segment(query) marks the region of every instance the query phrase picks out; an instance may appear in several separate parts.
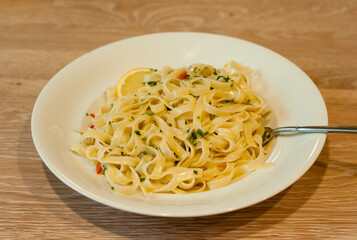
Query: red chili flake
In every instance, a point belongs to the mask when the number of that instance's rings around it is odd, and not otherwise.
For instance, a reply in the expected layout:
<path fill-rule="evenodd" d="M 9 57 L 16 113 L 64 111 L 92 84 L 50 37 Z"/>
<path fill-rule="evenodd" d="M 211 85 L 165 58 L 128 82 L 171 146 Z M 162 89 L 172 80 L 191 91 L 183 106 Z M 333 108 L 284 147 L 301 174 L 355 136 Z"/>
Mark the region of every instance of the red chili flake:
<path fill-rule="evenodd" d="M 103 154 L 106 155 L 110 152 L 107 151 Z"/>
<path fill-rule="evenodd" d="M 94 127 L 94 125 L 92 125 L 89 127 L 93 129 Z"/>
<path fill-rule="evenodd" d="M 97 174 L 101 174 L 102 170 L 103 171 L 102 167 L 100 163 L 97 163 L 96 168 L 96 170 Z"/>
<path fill-rule="evenodd" d="M 93 114 L 88 114 L 93 118 L 95 118 L 95 115 Z"/>
<path fill-rule="evenodd" d="M 185 72 L 181 73 L 178 77 L 178 79 L 182 80 L 187 78 L 187 72 Z"/>
<path fill-rule="evenodd" d="M 165 96 L 165 94 L 166 93 L 162 92 L 163 96 Z"/>

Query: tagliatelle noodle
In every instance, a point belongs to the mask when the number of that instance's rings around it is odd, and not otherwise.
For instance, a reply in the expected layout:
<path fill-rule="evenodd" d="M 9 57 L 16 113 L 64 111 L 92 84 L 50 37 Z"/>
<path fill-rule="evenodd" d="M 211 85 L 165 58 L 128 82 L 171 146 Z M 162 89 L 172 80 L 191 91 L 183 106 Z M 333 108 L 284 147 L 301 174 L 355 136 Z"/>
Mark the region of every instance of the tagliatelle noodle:
<path fill-rule="evenodd" d="M 172 69 L 164 66 L 161 71 L 153 70 L 145 76 L 142 86 L 138 86 L 138 91 L 116 98 L 114 88 L 106 90 L 106 103 L 95 112 L 91 127 L 87 126 L 80 130 L 81 135 L 80 143 L 72 145 L 73 151 L 103 168 L 102 172 L 114 190 L 125 195 L 140 190 L 146 197 L 151 193 L 192 193 L 216 189 L 230 184 L 256 170 L 271 168 L 273 164 L 264 162 L 273 142 L 263 148 L 262 137 L 270 111 L 268 106 L 263 100 L 250 86 L 250 78 L 253 72 L 249 67 L 245 67 L 232 60 L 221 69 L 216 69 L 211 66 L 202 64 L 194 64 L 187 68 Z"/>

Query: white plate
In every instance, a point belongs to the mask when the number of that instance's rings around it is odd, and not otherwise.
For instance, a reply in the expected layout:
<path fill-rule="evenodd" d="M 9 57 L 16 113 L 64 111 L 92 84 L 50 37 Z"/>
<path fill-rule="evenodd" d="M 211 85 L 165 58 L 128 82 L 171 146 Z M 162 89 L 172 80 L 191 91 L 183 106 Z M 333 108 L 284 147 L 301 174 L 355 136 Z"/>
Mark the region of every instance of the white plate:
<path fill-rule="evenodd" d="M 77 59 L 58 72 L 48 83 L 39 96 L 34 107 L 31 126 L 33 138 L 36 148 L 47 167 L 60 179 L 71 188 L 94 200 L 119 209 L 147 215 L 179 217 L 211 215 L 240 209 L 264 200 L 282 191 L 302 176 L 316 160 L 325 142 L 326 134 L 312 134 L 278 138 L 268 161 L 275 163 L 275 168 L 268 170 L 256 171 L 240 181 L 219 189 L 207 192 L 183 195 L 163 194 L 156 194 L 147 199 L 140 195 L 124 196 L 112 192 L 103 177 L 96 175 L 94 168 L 88 166 L 84 160 L 70 152 L 71 145 L 78 141 L 79 136 L 73 130 L 80 126 L 84 115 L 91 103 L 108 87 L 115 85 L 122 74 L 135 67 L 143 67 L 160 68 L 165 65 L 176 67 L 186 66 L 198 62 L 220 67 L 231 59 L 253 68 L 258 76 L 253 83 L 254 87 L 267 101 L 272 107 L 276 117 L 276 126 L 297 125 L 327 125 L 327 111 L 323 99 L 315 85 L 305 73 L 288 60 L 274 52 L 258 45 L 242 40 L 230 37 L 201 33 L 160 33 L 131 38 L 113 43 L 94 50 Z"/>

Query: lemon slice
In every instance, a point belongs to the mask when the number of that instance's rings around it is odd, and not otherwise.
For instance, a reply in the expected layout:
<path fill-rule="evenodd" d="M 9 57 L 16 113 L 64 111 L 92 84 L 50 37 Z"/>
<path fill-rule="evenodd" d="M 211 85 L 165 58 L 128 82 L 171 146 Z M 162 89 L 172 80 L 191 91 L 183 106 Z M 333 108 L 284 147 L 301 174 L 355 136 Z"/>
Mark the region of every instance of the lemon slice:
<path fill-rule="evenodd" d="M 129 93 L 132 93 L 137 92 L 138 89 L 144 85 L 142 83 L 145 76 L 146 75 L 152 71 L 150 68 L 136 68 L 127 72 L 121 77 L 116 86 L 116 95 L 117 97 L 121 97 Z"/>

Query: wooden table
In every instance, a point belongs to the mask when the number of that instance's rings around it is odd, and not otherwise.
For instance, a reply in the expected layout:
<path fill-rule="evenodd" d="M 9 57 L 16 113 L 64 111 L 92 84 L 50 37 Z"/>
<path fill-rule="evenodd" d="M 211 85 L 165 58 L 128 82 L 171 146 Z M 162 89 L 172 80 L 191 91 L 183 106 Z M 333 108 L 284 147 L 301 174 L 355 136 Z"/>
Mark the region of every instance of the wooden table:
<path fill-rule="evenodd" d="M 113 239 L 292 239 L 357 239 L 357 135 L 330 134 L 320 156 L 310 170 L 292 186 L 268 200 L 242 210 L 215 216 L 177 219 L 142 216 L 114 209 L 95 202 L 73 191 L 53 175 L 42 162 L 33 144 L 30 128 L 31 113 L 38 94 L 53 75 L 72 60 L 93 49 L 113 41 L 148 33 L 171 31 L 196 31 L 222 34 L 241 38 L 266 46 L 293 61 L 309 75 L 320 90 L 326 102 L 331 125 L 357 125 L 357 1 L 340 0 L 310 1 L 286 1 L 282 0 L 266 1 L 203 0 L 151 1 L 145 0 L 99 1 L 33 0 L 1 0 L 0 5 L 0 110 L 0 239 Z"/>

